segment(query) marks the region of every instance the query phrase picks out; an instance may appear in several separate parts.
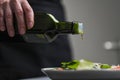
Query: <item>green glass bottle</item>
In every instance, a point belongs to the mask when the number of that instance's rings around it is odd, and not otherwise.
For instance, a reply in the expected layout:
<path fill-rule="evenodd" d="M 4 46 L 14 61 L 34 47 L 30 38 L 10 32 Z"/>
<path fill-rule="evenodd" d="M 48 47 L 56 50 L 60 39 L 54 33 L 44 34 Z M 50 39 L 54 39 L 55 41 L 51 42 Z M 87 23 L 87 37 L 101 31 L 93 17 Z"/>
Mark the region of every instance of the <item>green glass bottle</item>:
<path fill-rule="evenodd" d="M 54 41 L 57 37 L 57 36 L 61 35 L 72 34 L 80 34 L 82 37 L 83 33 L 83 23 L 73 22 L 66 22 L 62 21 L 64 22 L 59 22 L 59 21 L 55 19 L 53 15 L 46 13 L 35 13 L 35 23 L 33 28 L 29 30 L 27 30 L 25 34 L 21 36 L 24 40 L 25 42 L 34 43 L 48 43 Z M 15 25 L 15 28 L 17 28 L 17 23 L 13 24 Z M 16 31 L 16 35 L 18 34 Z"/>

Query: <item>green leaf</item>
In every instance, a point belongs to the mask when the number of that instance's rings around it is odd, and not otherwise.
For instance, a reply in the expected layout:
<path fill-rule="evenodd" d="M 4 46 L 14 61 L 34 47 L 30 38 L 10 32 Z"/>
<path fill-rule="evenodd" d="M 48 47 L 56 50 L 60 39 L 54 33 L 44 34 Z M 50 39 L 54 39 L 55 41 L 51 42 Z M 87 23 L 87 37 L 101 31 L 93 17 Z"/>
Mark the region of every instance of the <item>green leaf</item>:
<path fill-rule="evenodd" d="M 81 61 L 80 59 L 80 63 L 78 67 L 78 71 L 80 69 L 92 69 L 94 65 L 94 63 L 90 61 L 82 59 Z"/>
<path fill-rule="evenodd" d="M 101 64 L 101 69 L 106 69 L 111 68 L 111 66 L 107 64 Z"/>
<path fill-rule="evenodd" d="M 66 62 L 62 62 L 61 65 L 62 63 L 62 68 L 67 69 L 75 69 L 76 70 L 80 62 L 78 61 L 80 60 L 72 60 L 74 61 Z"/>

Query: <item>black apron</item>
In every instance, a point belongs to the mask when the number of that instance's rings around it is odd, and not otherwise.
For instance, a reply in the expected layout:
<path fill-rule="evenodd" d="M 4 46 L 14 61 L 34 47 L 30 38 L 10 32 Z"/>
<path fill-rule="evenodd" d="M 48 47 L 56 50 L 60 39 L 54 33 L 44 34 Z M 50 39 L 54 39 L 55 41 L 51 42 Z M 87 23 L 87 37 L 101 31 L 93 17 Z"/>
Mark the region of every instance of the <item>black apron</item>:
<path fill-rule="evenodd" d="M 13 80 L 17 78 L 29 78 L 34 77 L 43 76 L 45 75 L 41 72 L 41 68 L 46 67 L 58 67 L 62 61 L 69 61 L 72 59 L 70 46 L 69 43 L 68 36 L 58 36 L 58 38 L 54 41 L 53 42 L 48 44 L 24 43 L 4 43 L 0 42 L 0 80 Z M 60 0 L 28 0 L 34 11 L 34 12 L 37 11 L 49 13 L 53 14 L 59 21 L 63 21 L 65 20 L 64 11 L 62 6 L 60 2 Z M 5 78 L 7 79 L 4 79 Z"/>

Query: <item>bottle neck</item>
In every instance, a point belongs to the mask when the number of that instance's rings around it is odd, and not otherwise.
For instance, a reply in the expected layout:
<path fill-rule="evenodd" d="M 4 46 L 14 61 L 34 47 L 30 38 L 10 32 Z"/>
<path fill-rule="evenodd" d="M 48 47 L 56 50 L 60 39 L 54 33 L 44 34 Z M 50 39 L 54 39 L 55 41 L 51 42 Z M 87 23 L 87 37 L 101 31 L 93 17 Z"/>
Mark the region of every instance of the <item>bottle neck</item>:
<path fill-rule="evenodd" d="M 57 32 L 62 34 L 66 33 L 66 34 L 70 33 L 73 34 L 73 23 L 71 22 L 59 22 L 57 23 L 56 24 L 56 30 Z"/>

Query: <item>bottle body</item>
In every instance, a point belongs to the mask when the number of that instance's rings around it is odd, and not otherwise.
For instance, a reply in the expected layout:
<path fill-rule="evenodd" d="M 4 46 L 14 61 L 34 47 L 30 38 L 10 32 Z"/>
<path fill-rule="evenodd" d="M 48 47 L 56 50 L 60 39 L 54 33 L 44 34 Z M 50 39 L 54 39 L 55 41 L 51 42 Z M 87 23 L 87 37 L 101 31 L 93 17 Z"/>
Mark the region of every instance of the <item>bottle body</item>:
<path fill-rule="evenodd" d="M 68 22 L 60 22 L 55 19 L 54 16 L 50 15 L 52 14 L 42 13 L 35 13 L 35 23 L 33 28 L 29 30 L 27 30 L 25 34 L 21 36 L 22 35 L 19 35 L 17 27 L 17 22 L 14 23 L 15 28 L 16 38 L 14 42 L 19 42 L 20 39 L 17 39 L 18 36 L 22 38 L 23 38 L 24 43 L 25 42 L 36 43 L 48 43 L 54 41 L 59 34 L 79 34 L 83 34 L 83 31 L 80 32 L 82 33 L 77 32 L 79 33 L 76 33 L 74 28 L 76 27 L 76 30 L 78 29 L 77 27 L 80 25 L 75 25 L 78 23 Z M 7 39 L 8 42 L 11 38 L 6 38 L 8 37 L 7 34 L 6 32 L 2 32 L 2 33 L 0 31 L 0 35 L 2 34 L 2 36 L 7 36 L 5 39 Z M 81 30 L 82 30 L 82 26 L 83 27 L 81 24 Z M 7 40 L 2 40 L 5 41 Z"/>

